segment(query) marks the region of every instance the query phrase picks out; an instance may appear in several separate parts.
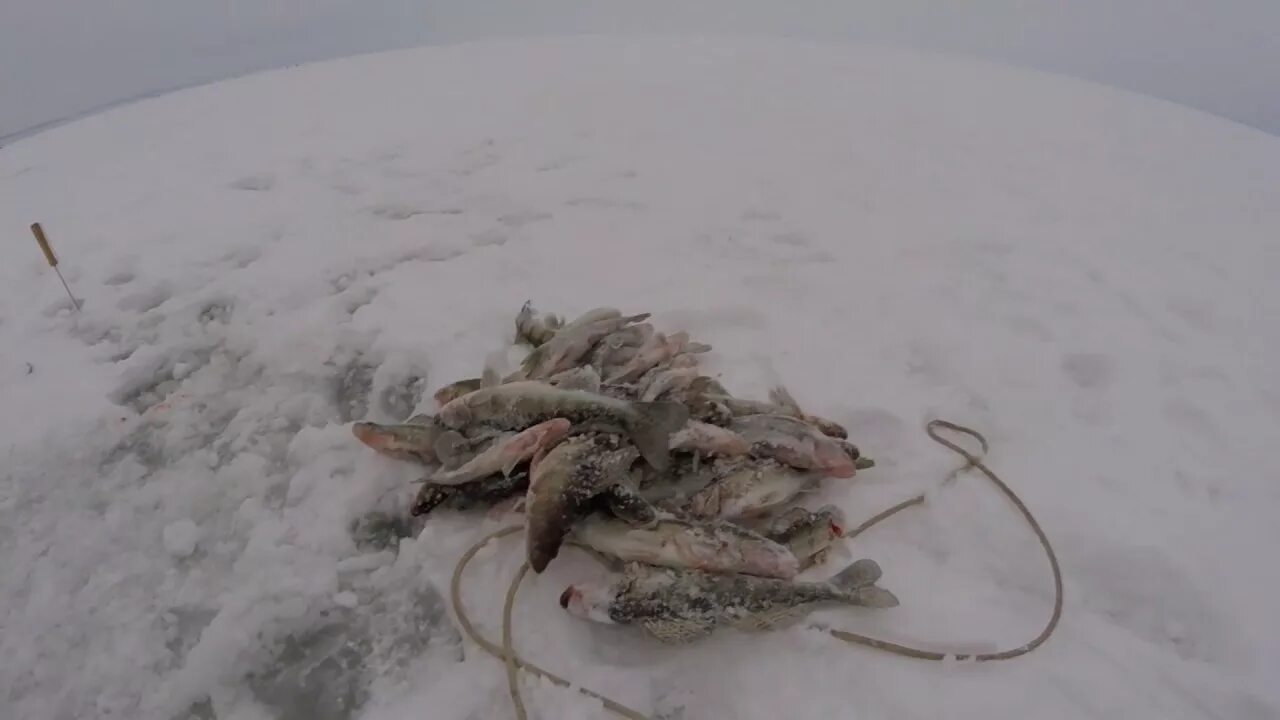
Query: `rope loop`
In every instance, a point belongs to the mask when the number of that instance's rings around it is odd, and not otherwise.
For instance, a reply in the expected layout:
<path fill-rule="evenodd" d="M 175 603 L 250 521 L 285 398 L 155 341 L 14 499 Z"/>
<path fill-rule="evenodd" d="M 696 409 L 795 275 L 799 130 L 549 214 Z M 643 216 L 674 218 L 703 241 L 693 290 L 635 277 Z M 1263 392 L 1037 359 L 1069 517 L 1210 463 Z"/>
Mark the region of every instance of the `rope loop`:
<path fill-rule="evenodd" d="M 962 457 L 966 462 L 946 476 L 948 481 L 968 469 L 978 469 L 1010 500 L 1036 535 L 1048 560 L 1055 584 L 1055 600 L 1051 616 L 1039 634 L 1026 644 L 1004 651 L 973 654 L 951 654 L 907 646 L 838 629 L 825 630 L 833 637 L 847 643 L 869 647 L 905 657 L 933 661 L 952 659 L 960 661 L 985 662 L 1016 658 L 1031 652 L 1046 642 L 1058 625 L 1063 611 L 1063 582 L 1059 562 L 1048 538 L 1039 523 L 1016 493 L 984 463 L 990 446 L 982 434 L 970 428 L 940 419 L 929 421 L 925 429 L 930 438 Z M 455 614 L 464 633 L 485 652 L 505 663 L 508 681 L 508 688 L 517 720 L 527 720 L 528 715 L 519 690 L 518 675 L 519 670 L 544 678 L 562 687 L 570 687 L 568 681 L 518 656 L 512 645 L 512 613 L 518 588 L 530 569 L 527 563 L 523 564 L 509 586 L 503 609 L 502 645 L 497 645 L 480 634 L 472 624 L 461 600 L 461 580 L 466 566 L 488 542 L 521 531 L 523 526 L 512 525 L 490 533 L 466 551 L 455 566 L 451 582 L 451 599 Z M 923 493 L 906 500 L 874 516 L 844 536 L 851 539 L 897 513 L 926 501 Z M 594 691 L 579 686 L 579 692 L 601 701 L 607 709 L 628 720 L 651 720 L 647 716 Z M 975 454 L 939 434 L 939 430 L 948 430 L 975 439 L 981 448 L 981 454 Z"/>

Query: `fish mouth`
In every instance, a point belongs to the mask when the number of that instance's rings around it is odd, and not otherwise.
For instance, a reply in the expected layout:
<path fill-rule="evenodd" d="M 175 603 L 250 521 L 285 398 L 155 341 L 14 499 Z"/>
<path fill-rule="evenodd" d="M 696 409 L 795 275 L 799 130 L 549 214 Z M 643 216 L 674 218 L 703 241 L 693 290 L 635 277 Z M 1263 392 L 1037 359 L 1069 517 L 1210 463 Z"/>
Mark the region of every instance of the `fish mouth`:
<path fill-rule="evenodd" d="M 562 608 L 568 609 L 571 602 L 579 594 L 574 586 L 569 586 L 561 595 L 559 599 L 559 603 Z"/>
<path fill-rule="evenodd" d="M 377 443 L 380 436 L 377 425 L 369 422 L 357 422 L 352 427 L 353 435 L 358 439 L 368 445 L 373 446 Z"/>
<path fill-rule="evenodd" d="M 844 529 L 841 524 L 832 519 L 829 523 L 831 532 L 833 537 L 840 538 L 844 537 Z"/>

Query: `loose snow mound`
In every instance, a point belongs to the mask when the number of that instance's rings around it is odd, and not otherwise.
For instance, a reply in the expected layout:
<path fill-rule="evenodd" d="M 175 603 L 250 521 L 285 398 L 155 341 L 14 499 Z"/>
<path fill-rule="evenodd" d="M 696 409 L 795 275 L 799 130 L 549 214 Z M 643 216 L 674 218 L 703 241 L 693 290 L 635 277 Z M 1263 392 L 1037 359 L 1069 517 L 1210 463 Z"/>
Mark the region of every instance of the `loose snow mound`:
<path fill-rule="evenodd" d="M 1058 78 L 940 58 L 754 40 L 575 39 L 415 50 L 314 65 L 176 93 L 81 121 L 0 149 L 0 222 L 8 244 L 0 275 L 0 716 L 7 718 L 491 718 L 509 713 L 500 666 L 457 638 L 442 593 L 457 555 L 494 521 L 441 513 L 419 535 L 368 514 L 403 509 L 415 470 L 365 451 L 348 431 L 353 419 L 396 420 L 429 407 L 430 389 L 469 374 L 503 341 L 522 301 L 565 314 L 611 303 L 713 343 L 728 388 L 757 396 L 780 377 L 810 411 L 844 423 L 879 467 L 820 496 L 857 520 L 938 482 L 953 461 L 920 431 L 928 416 L 974 425 L 994 441 L 990 462 L 1024 494 L 1060 550 L 1068 589 L 1060 634 L 1032 656 L 1003 665 L 927 664 L 845 646 L 804 627 L 765 636 L 727 635 L 678 651 L 573 621 L 554 602 L 563 586 L 599 571 L 569 558 L 526 587 L 516 614 L 518 648 L 539 663 L 651 714 L 672 718 L 1275 717 L 1280 711 L 1280 626 L 1275 621 L 1280 365 L 1280 140 L 1177 107 Z M 979 480 L 961 480 L 844 552 L 878 559 L 903 606 L 878 614 L 825 610 L 817 620 L 866 633 L 956 651 L 1026 642 L 1048 614 L 1053 592 L 1037 543 L 1006 503 Z M 514 543 L 492 547 L 468 579 L 468 603 L 493 635 L 504 585 L 520 560 Z M 597 702 L 529 681 L 526 689 L 538 718 L 605 717 Z M 84 308 L 77 316 L 25 232 L 42 221 Z"/>

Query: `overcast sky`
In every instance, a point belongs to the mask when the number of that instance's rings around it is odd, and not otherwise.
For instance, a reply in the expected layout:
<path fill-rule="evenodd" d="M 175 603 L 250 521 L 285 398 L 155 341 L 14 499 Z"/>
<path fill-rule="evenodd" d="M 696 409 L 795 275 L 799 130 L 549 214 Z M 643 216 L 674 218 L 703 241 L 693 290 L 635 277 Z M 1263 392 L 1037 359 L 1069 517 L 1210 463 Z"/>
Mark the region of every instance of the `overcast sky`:
<path fill-rule="evenodd" d="M 1280 0 L 880 0 L 220 0 L 0 0 L 0 137 L 136 96 L 277 66 L 398 47 L 499 36 L 596 32 L 744 31 L 825 40 L 858 40 L 955 52 L 1082 77 L 1178 102 L 1280 134 Z"/>

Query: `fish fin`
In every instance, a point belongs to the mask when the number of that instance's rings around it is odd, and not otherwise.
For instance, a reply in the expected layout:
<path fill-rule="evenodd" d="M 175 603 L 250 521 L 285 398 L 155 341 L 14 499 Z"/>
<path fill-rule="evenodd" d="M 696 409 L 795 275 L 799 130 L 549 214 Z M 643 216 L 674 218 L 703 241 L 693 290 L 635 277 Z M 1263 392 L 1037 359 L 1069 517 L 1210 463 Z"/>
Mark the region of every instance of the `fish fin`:
<path fill-rule="evenodd" d="M 504 477 L 510 477 L 517 467 L 523 462 L 523 458 L 517 457 L 506 462 L 501 469 Z"/>
<path fill-rule="evenodd" d="M 522 341 L 530 342 L 525 333 L 525 328 L 534 319 L 534 312 L 531 300 L 527 300 L 522 306 L 514 321 L 516 332 L 514 341 L 518 343 Z"/>
<path fill-rule="evenodd" d="M 689 342 L 684 346 L 683 351 L 684 353 L 693 354 L 701 354 L 709 352 L 714 348 L 711 345 L 699 342 Z"/>
<path fill-rule="evenodd" d="M 459 432 L 451 430 L 440 434 L 435 441 L 433 449 L 437 458 L 443 466 L 448 467 L 454 465 L 462 448 L 467 445 L 466 439 Z"/>
<path fill-rule="evenodd" d="M 653 637 L 666 644 L 683 644 L 695 641 L 710 635 L 714 628 L 714 623 L 706 620 L 684 619 L 645 620 L 640 624 Z"/>
<path fill-rule="evenodd" d="M 861 456 L 854 460 L 856 470 L 866 470 L 875 467 L 875 461 L 871 458 L 865 456 Z"/>
<path fill-rule="evenodd" d="M 542 362 L 548 352 L 547 345 L 542 345 L 532 351 L 521 360 L 521 370 L 519 374 L 523 377 L 530 377 Z"/>
<path fill-rule="evenodd" d="M 769 400 L 774 404 L 780 406 L 798 414 L 802 414 L 799 404 L 785 386 L 780 384 L 770 389 L 768 394 Z"/>
<path fill-rule="evenodd" d="M 456 493 L 452 487 L 431 484 L 429 480 L 418 492 L 410 508 L 410 514 L 416 517 L 425 515 L 446 501 Z"/>
<path fill-rule="evenodd" d="M 872 585 L 860 588 L 853 593 L 850 600 L 853 604 L 865 607 L 881 609 L 899 606 L 899 599 L 891 592 L 878 586 Z"/>
<path fill-rule="evenodd" d="M 651 317 L 651 313 L 640 313 L 635 315 L 627 316 L 623 319 L 627 320 L 627 324 L 643 322 Z"/>
<path fill-rule="evenodd" d="M 828 581 L 834 587 L 847 592 L 852 592 L 872 585 L 881 577 L 882 571 L 879 565 L 873 560 L 864 558 L 856 561 L 847 567 Z"/>
<path fill-rule="evenodd" d="M 656 469 L 666 469 L 670 463 L 669 441 L 671 434 L 681 429 L 688 422 L 688 410 L 683 404 L 672 402 L 637 402 L 632 404 L 638 416 L 630 429 L 630 436 L 640 453 L 649 464 Z"/>

